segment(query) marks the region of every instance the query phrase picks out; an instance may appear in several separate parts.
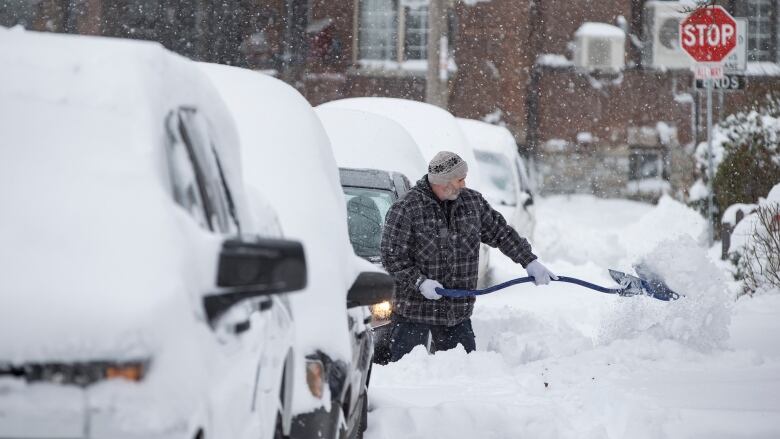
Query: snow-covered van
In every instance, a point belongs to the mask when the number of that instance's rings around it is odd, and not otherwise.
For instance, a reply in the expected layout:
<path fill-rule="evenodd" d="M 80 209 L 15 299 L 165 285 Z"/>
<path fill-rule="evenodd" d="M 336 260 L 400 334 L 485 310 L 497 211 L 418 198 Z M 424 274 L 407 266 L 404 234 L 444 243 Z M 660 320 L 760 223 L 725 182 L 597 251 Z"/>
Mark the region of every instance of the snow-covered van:
<path fill-rule="evenodd" d="M 366 428 L 368 386 L 373 350 L 368 306 L 391 298 L 394 286 L 391 277 L 353 252 L 348 236 L 346 215 L 338 171 L 327 135 L 310 104 L 292 87 L 277 79 L 250 70 L 211 64 L 201 64 L 227 103 L 237 124 L 242 145 L 243 171 L 248 187 L 264 191 L 277 209 L 285 234 L 305 243 L 309 282 L 304 293 L 290 296 L 296 327 L 296 362 L 292 371 L 293 383 L 292 405 L 294 416 L 290 435 L 294 438 L 312 438 L 359 437 Z"/>
<path fill-rule="evenodd" d="M 483 194 L 495 209 L 502 213 L 509 224 L 513 226 L 521 236 L 531 239 L 535 226 L 535 206 L 525 162 L 519 154 L 514 138 L 508 129 L 477 120 L 457 118 L 457 122 L 474 150 L 483 179 Z"/>
<path fill-rule="evenodd" d="M 359 97 L 337 100 L 321 104 L 318 108 L 337 108 L 359 110 L 377 114 L 390 118 L 405 128 L 418 146 L 426 162 L 430 161 L 437 152 L 444 150 L 452 151 L 461 156 L 469 165 L 469 171 L 466 181 L 466 186 L 479 191 L 483 190 L 482 179 L 474 151 L 461 131 L 454 116 L 445 110 L 433 105 L 417 101 L 403 99 L 379 97 Z M 489 258 L 488 246 L 483 244 L 480 248 L 479 275 L 479 284 L 485 284 Z"/>
<path fill-rule="evenodd" d="M 301 243 L 280 239 L 274 212 L 269 208 L 250 216 L 243 187 L 237 134 L 228 110 L 211 84 L 193 63 L 152 43 L 103 38 L 7 31 L 0 34 L 0 206 L 0 438 L 270 438 L 281 425 L 278 402 L 284 367 L 292 342 L 292 326 L 286 298 L 276 293 L 301 289 L 307 284 L 305 259 Z"/>
<path fill-rule="evenodd" d="M 402 126 L 387 117 L 359 110 L 317 107 L 316 111 L 330 139 L 336 161 L 339 166 L 341 184 L 345 195 L 350 239 L 356 254 L 376 264 L 381 266 L 379 245 L 386 214 L 393 202 L 404 196 L 413 183 L 426 174 L 427 165 L 416 143 Z M 384 364 L 389 361 L 390 323 L 392 304 L 388 301 L 371 307 L 373 332 L 375 345 L 374 362 Z"/>

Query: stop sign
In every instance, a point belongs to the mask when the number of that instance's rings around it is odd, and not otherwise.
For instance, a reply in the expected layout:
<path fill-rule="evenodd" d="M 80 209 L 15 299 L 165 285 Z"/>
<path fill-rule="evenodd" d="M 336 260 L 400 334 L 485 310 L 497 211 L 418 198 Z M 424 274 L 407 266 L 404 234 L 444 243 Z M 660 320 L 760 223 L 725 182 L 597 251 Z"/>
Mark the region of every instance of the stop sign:
<path fill-rule="evenodd" d="M 708 6 L 697 9 L 680 23 L 680 45 L 696 61 L 702 63 L 715 63 L 724 60 L 736 46 L 736 21 L 722 6 Z"/>

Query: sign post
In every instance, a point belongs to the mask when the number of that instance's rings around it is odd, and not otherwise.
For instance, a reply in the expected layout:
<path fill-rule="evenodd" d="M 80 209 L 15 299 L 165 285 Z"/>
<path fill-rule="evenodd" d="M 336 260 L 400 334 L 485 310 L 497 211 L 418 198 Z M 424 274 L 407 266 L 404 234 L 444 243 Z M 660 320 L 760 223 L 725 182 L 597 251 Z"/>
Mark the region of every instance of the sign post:
<path fill-rule="evenodd" d="M 680 22 L 680 45 L 695 61 L 694 73 L 697 80 L 701 79 L 706 87 L 707 111 L 708 180 L 708 231 L 709 245 L 712 246 L 714 239 L 714 219 L 713 188 L 714 171 L 713 166 L 712 129 L 712 98 L 713 80 L 724 78 L 723 61 L 727 58 L 737 45 L 737 22 L 722 6 L 705 6 L 697 9 Z"/>

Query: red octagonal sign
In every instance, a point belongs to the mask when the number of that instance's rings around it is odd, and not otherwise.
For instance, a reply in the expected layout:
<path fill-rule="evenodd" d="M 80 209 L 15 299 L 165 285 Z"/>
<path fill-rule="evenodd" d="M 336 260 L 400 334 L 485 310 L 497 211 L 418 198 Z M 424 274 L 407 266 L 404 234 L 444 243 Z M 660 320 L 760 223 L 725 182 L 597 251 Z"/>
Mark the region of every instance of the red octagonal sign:
<path fill-rule="evenodd" d="M 736 46 L 736 21 L 722 6 L 707 6 L 696 10 L 680 23 L 680 45 L 696 61 L 702 63 L 713 63 L 723 61 Z"/>

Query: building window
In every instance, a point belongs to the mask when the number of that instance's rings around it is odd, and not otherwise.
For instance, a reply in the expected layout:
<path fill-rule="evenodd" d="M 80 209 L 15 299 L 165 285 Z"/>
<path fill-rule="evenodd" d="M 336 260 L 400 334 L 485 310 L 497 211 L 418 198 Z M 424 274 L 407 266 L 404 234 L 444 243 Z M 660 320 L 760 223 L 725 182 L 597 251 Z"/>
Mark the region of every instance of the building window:
<path fill-rule="evenodd" d="M 666 178 L 662 151 L 644 148 L 632 148 L 629 158 L 629 180 L 662 179 Z"/>
<path fill-rule="evenodd" d="M 777 12 L 776 7 L 775 0 L 743 0 L 735 3 L 737 3 L 737 15 L 748 18 L 748 61 L 776 61 L 775 48 L 775 42 L 773 36 L 773 28 Z"/>
<path fill-rule="evenodd" d="M 375 60 L 400 62 L 427 59 L 428 10 L 427 2 L 407 0 L 358 0 L 360 17 L 358 33 L 358 47 L 359 59 L 369 61 Z"/>

